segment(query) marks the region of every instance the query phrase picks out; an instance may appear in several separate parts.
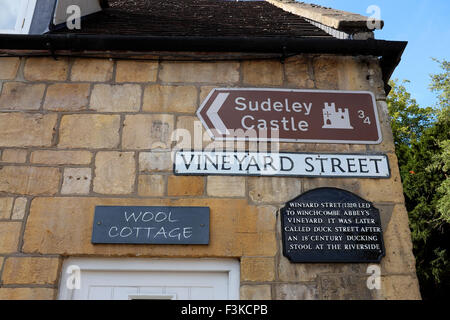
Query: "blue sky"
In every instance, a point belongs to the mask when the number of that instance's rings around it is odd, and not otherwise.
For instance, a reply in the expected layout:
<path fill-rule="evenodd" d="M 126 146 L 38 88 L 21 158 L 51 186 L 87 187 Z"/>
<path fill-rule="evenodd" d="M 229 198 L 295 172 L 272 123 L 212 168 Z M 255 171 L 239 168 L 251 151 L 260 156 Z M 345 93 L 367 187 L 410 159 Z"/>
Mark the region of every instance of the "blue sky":
<path fill-rule="evenodd" d="M 444 0 L 326 0 L 301 0 L 305 2 L 312 3 L 369 16 L 371 15 L 365 12 L 370 5 L 377 5 L 381 10 L 381 18 L 385 23 L 383 29 L 375 32 L 375 39 L 408 41 L 408 45 L 403 55 L 402 60 L 391 78 L 407 79 L 412 82 L 406 86 L 408 90 L 421 106 L 432 106 L 436 103 L 435 94 L 428 89 L 430 81 L 429 74 L 441 72 L 437 62 L 432 61 L 431 57 L 450 60 L 450 0 Z"/>

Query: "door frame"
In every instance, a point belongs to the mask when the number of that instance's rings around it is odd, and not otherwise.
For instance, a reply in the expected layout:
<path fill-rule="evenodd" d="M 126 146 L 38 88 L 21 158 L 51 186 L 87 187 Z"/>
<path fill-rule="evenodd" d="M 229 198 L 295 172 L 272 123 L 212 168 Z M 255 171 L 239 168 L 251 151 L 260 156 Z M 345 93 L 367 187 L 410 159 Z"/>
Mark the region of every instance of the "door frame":
<path fill-rule="evenodd" d="M 238 259 L 222 259 L 200 258 L 196 259 L 186 258 L 163 259 L 157 258 L 99 258 L 93 257 L 91 258 L 68 258 L 64 260 L 60 281 L 58 297 L 59 300 L 71 300 L 75 289 L 69 289 L 66 284 L 68 279 L 71 274 L 67 273 L 68 267 L 73 266 L 77 266 L 81 274 L 81 286 L 83 281 L 83 271 L 122 271 L 126 272 L 141 271 L 163 271 L 196 272 L 226 272 L 228 275 L 228 296 L 230 300 L 239 300 L 240 278 L 240 264 Z"/>

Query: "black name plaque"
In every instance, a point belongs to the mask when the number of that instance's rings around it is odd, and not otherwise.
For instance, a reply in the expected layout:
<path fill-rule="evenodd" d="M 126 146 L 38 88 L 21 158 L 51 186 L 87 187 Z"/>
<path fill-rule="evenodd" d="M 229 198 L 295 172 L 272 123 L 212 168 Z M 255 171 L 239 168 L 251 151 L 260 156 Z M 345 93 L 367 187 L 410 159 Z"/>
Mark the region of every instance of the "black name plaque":
<path fill-rule="evenodd" d="M 95 244 L 105 244 L 109 243 L 118 244 L 209 244 L 210 209 L 207 207 L 189 207 L 141 206 L 96 206 L 93 227 L 92 238 L 91 242 Z"/>
<path fill-rule="evenodd" d="M 335 188 L 319 188 L 307 192 L 286 203 L 285 207 L 281 209 L 281 217 L 283 253 L 291 262 L 316 262 L 321 263 L 344 262 L 379 262 L 385 254 L 379 211 L 369 202 L 350 192 Z"/>

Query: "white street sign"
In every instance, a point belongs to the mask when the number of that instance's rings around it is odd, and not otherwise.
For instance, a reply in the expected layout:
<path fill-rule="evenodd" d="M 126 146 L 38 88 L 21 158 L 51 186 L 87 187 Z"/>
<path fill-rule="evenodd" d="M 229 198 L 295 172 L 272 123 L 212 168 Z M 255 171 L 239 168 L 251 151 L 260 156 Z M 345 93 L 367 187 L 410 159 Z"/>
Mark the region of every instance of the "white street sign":
<path fill-rule="evenodd" d="M 383 154 L 346 154 L 288 153 L 231 152 L 177 151 L 174 161 L 174 174 L 179 175 L 230 175 L 253 176 L 287 176 L 310 177 L 346 177 L 369 178 L 390 178 L 390 170 L 387 156 Z"/>

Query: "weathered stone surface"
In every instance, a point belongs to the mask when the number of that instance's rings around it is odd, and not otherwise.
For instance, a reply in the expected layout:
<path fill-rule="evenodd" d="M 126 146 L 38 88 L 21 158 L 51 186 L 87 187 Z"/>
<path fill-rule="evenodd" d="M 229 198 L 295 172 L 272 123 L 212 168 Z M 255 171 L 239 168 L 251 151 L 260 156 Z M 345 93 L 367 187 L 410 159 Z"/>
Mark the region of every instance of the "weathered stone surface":
<path fill-rule="evenodd" d="M 395 153 L 395 147 L 394 140 L 390 123 L 390 117 L 388 113 L 388 107 L 386 101 L 378 101 L 377 106 L 379 118 L 381 129 L 381 133 L 383 141 L 379 144 L 375 145 L 367 145 L 367 150 L 370 151 L 382 152 L 386 152 Z"/>
<path fill-rule="evenodd" d="M 0 222 L 0 254 L 7 254 L 17 252 L 18 248 L 20 232 L 21 232 L 22 222 Z"/>
<path fill-rule="evenodd" d="M 275 280 L 275 263 L 273 257 L 243 257 L 241 260 L 241 281 L 258 281 L 262 282 L 267 281 L 271 281 Z"/>
<path fill-rule="evenodd" d="M 42 150 L 38 150 L 33 152 L 32 153 L 30 159 L 31 163 L 41 164 L 62 165 L 86 165 L 91 163 L 92 159 L 92 153 L 88 151 L 64 151 Z"/>
<path fill-rule="evenodd" d="M 239 247 L 242 248 L 241 255 L 246 256 L 275 256 L 277 252 L 277 249 L 275 232 L 261 232 L 257 233 L 241 233 L 239 238 L 234 239 L 239 242 Z"/>
<path fill-rule="evenodd" d="M 94 86 L 93 92 L 92 92 L 90 105 L 91 109 L 101 112 L 138 112 L 140 109 L 142 90 L 140 85 L 129 84 L 119 85 L 98 84 Z"/>
<path fill-rule="evenodd" d="M 249 196 L 251 200 L 257 203 L 282 203 L 290 200 L 294 198 L 301 193 L 301 180 L 296 178 L 283 178 L 261 177 L 249 177 L 248 180 Z"/>
<path fill-rule="evenodd" d="M 270 285 L 244 285 L 240 287 L 240 299 L 243 300 L 271 300 L 271 289 Z"/>
<path fill-rule="evenodd" d="M 44 109 L 48 110 L 59 111 L 76 111 L 83 110 L 87 109 L 88 105 L 88 100 L 90 89 L 90 84 L 80 83 L 59 83 L 57 84 L 53 84 L 48 87 L 44 104 Z"/>
<path fill-rule="evenodd" d="M 235 83 L 239 81 L 239 63 L 235 62 L 162 62 L 159 77 L 163 82 L 169 82 L 214 83 Z"/>
<path fill-rule="evenodd" d="M 125 60 L 121 61 L 117 61 L 116 72 L 116 82 L 155 82 L 157 79 L 158 66 L 158 62 L 148 61 L 130 61 Z"/>
<path fill-rule="evenodd" d="M 391 177 L 388 179 L 360 179 L 360 195 L 369 201 L 374 202 L 393 202 L 400 203 L 404 202 L 403 189 L 401 179 L 398 168 L 398 161 L 395 153 L 389 153 L 388 156 L 391 172 Z"/>
<path fill-rule="evenodd" d="M 88 194 L 90 190 L 90 186 L 92 178 L 91 168 L 64 168 L 64 174 L 63 183 L 61 191 L 62 194 Z"/>
<path fill-rule="evenodd" d="M 21 197 L 15 199 L 14 205 L 12 213 L 11 219 L 16 220 L 22 220 L 24 217 L 26 212 L 27 198 Z"/>
<path fill-rule="evenodd" d="M 12 57 L 1 57 L 0 60 L 0 80 L 11 80 L 15 78 L 20 64 L 20 58 Z"/>
<path fill-rule="evenodd" d="M 91 59 L 81 58 L 75 60 L 72 67 L 71 76 L 71 81 L 80 81 L 103 82 L 107 82 L 112 80 L 113 71 L 113 67 L 114 63 L 107 59 Z"/>
<path fill-rule="evenodd" d="M 313 59 L 313 64 L 316 87 L 319 89 L 334 90 L 339 88 L 338 81 L 338 62 L 336 57 L 326 56 L 320 56 Z"/>
<path fill-rule="evenodd" d="M 274 85 L 278 86 L 283 84 L 283 66 L 279 61 L 259 60 L 253 61 L 246 61 L 242 62 L 242 68 L 243 80 L 244 84 L 255 85 Z"/>
<path fill-rule="evenodd" d="M 421 300 L 421 295 L 419 289 L 419 284 L 417 278 L 414 273 L 414 275 L 403 275 L 381 276 L 381 293 L 382 299 L 389 300 Z"/>
<path fill-rule="evenodd" d="M 178 116 L 176 126 L 177 129 L 173 139 L 176 143 L 177 149 L 191 150 L 189 149 L 201 150 L 204 143 L 204 141 L 211 141 L 208 135 L 204 129 L 202 124 L 200 120 L 196 117 L 192 116 Z"/>
<path fill-rule="evenodd" d="M 317 286 L 313 283 L 297 283 L 295 284 L 279 284 L 275 286 L 275 299 L 278 300 L 318 300 L 319 296 Z"/>
<path fill-rule="evenodd" d="M 14 199 L 10 197 L 3 197 L 1 198 L 0 199 L 0 219 L 9 219 L 11 215 L 12 206 L 13 206 Z"/>
<path fill-rule="evenodd" d="M 286 60 L 284 65 L 286 81 L 288 85 L 300 88 L 314 88 L 314 81 L 310 74 L 309 69 L 309 62 L 310 58 L 302 56 L 298 56 L 287 59 Z"/>
<path fill-rule="evenodd" d="M 171 152 L 167 151 L 154 151 L 150 152 L 143 152 L 139 153 L 139 172 L 155 172 L 168 171 L 172 171 L 173 167 Z"/>
<path fill-rule="evenodd" d="M 367 276 L 349 275 L 331 274 L 329 275 L 321 275 L 319 276 L 321 288 L 321 294 L 320 299 L 327 300 L 371 300 L 375 298 L 377 294 L 376 290 L 370 290 L 367 286 Z"/>
<path fill-rule="evenodd" d="M 55 299 L 56 293 L 56 289 L 44 288 L 0 288 L 0 300 L 51 300 Z"/>
<path fill-rule="evenodd" d="M 245 233 L 274 232 L 276 224 L 276 214 L 277 208 L 273 206 L 265 205 L 267 206 L 260 206 L 256 207 L 256 210 L 250 210 L 238 213 L 238 222 L 237 220 L 238 227 L 238 231 Z"/>
<path fill-rule="evenodd" d="M 202 104 L 212 90 L 217 87 L 215 86 L 202 86 L 200 89 L 199 103 Z"/>
<path fill-rule="evenodd" d="M 168 86 L 155 84 L 148 86 L 145 88 L 143 104 L 143 111 L 156 112 L 166 112 L 189 113 L 194 113 L 197 108 L 197 98 L 198 94 L 196 86 Z"/>
<path fill-rule="evenodd" d="M 170 140 L 174 125 L 174 119 L 173 115 L 162 114 L 146 115 L 138 114 L 140 115 L 127 115 L 125 118 L 123 131 L 122 144 L 124 149 L 158 149 L 156 148 L 166 149 L 170 147 Z"/>
<path fill-rule="evenodd" d="M 30 195 L 52 195 L 57 193 L 60 179 L 60 172 L 57 168 L 39 167 L 15 166 L 5 166 L 0 169 L 0 192 Z"/>
<path fill-rule="evenodd" d="M 1 155 L 1 158 L 3 162 L 16 163 L 22 163 L 26 162 L 27 154 L 27 150 L 21 149 L 4 149 Z"/>
<path fill-rule="evenodd" d="M 3 89 L 0 98 L 0 109 L 7 110 L 37 110 L 40 108 L 45 89 L 45 84 L 31 84 L 20 82 L 8 82 L 3 85 Z"/>
<path fill-rule="evenodd" d="M 118 146 L 119 142 L 119 137 L 120 117 L 117 115 L 85 114 L 76 114 L 72 115 L 64 115 L 61 120 L 59 141 L 58 148 L 114 148 Z"/>
<path fill-rule="evenodd" d="M 0 116 L 0 146 L 9 147 L 25 147 L 32 146 L 41 147 L 50 146 L 52 142 L 52 139 L 57 118 L 57 114 L 50 114 L 46 115 L 38 114 L 10 113 L 2 113 Z"/>
<path fill-rule="evenodd" d="M 210 198 L 168 199 L 155 198 L 149 203 L 148 199 L 125 198 L 65 197 L 57 197 L 43 198 L 33 199 L 27 222 L 24 239 L 23 253 L 32 253 L 74 255 L 136 256 L 145 257 L 240 257 L 245 249 L 252 249 L 245 247 L 249 240 L 253 241 L 252 245 L 255 249 L 251 251 L 263 256 L 275 256 L 276 249 L 274 236 L 267 233 L 255 234 L 237 232 L 236 218 L 239 213 L 248 210 L 254 210 L 254 206 L 249 206 L 245 199 L 233 199 L 235 200 Z M 99 205 L 134 206 L 199 206 L 210 207 L 210 242 L 208 246 L 188 245 L 179 246 L 167 245 L 149 246 L 135 245 L 119 246 L 111 244 L 101 245 L 95 245 L 91 244 L 92 224 L 95 208 Z M 264 254 L 268 250 L 273 254 Z"/>
<path fill-rule="evenodd" d="M 245 197 L 246 193 L 246 181 L 245 177 L 235 177 L 213 176 L 207 176 L 207 193 L 209 196 L 224 197 Z"/>
<path fill-rule="evenodd" d="M 135 153 L 131 152 L 116 152 L 98 152 L 95 161 L 95 172 L 94 187 L 93 191 L 102 194 L 128 194 L 133 192 L 134 188 L 136 171 L 135 158 Z"/>
<path fill-rule="evenodd" d="M 57 258 L 25 257 L 9 257 L 6 261 L 2 276 L 2 280 L 3 284 L 34 284 L 51 285 L 57 282 L 60 260 Z"/>
<path fill-rule="evenodd" d="M 165 176 L 161 175 L 140 175 L 138 179 L 138 194 L 141 196 L 158 197 L 166 195 L 166 180 Z"/>
<path fill-rule="evenodd" d="M 24 71 L 24 76 L 26 80 L 31 81 L 66 81 L 69 67 L 68 64 L 68 59 L 64 58 L 59 58 L 56 60 L 50 57 L 33 57 L 26 60 Z"/>
<path fill-rule="evenodd" d="M 203 195 L 204 191 L 204 185 L 205 179 L 201 176 L 169 176 L 168 181 L 168 196 L 194 196 Z"/>
<path fill-rule="evenodd" d="M 333 187 L 346 190 L 355 194 L 361 196 L 360 189 L 360 179 L 336 178 L 331 179 L 323 178 L 302 178 L 303 186 L 303 193 L 313 189 L 324 187 Z M 365 199 L 371 201 L 373 200 Z M 375 179 L 378 181 L 379 179 Z"/>
<path fill-rule="evenodd" d="M 412 251 L 411 232 L 410 234 L 408 214 L 403 204 L 400 204 L 395 206 L 392 216 L 388 225 L 387 229 L 383 230 L 383 236 L 386 252 L 386 256 L 381 260 L 382 274 L 391 273 L 408 273 L 415 274 L 416 271 L 415 266 L 416 262 Z"/>
<path fill-rule="evenodd" d="M 290 262 L 287 258 L 280 254 L 278 265 L 278 272 L 279 280 L 286 282 L 306 282 L 315 281 L 319 275 L 328 274 L 358 273 L 365 273 L 367 268 L 367 264 L 348 264 L 316 263 L 312 264 L 302 263 L 302 264 Z M 280 242 L 280 249 L 282 246 Z"/>

